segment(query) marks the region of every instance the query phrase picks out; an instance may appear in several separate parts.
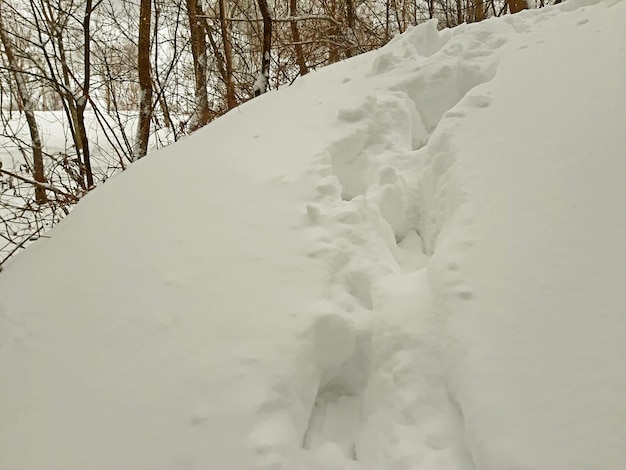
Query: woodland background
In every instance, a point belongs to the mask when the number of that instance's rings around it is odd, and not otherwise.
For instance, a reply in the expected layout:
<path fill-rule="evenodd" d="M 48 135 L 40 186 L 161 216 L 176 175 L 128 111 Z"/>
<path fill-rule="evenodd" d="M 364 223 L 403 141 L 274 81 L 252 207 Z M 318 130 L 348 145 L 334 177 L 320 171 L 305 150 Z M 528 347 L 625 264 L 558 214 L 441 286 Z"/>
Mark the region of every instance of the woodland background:
<path fill-rule="evenodd" d="M 319 68 L 380 47 L 410 27 L 436 18 L 441 29 L 535 7 L 543 7 L 561 0 L 473 0 L 15 0 L 1 0 L 0 5 L 0 265 L 63 218 L 86 193 L 152 150 L 176 141 L 246 101 L 270 90 L 291 84 L 296 79 Z"/>

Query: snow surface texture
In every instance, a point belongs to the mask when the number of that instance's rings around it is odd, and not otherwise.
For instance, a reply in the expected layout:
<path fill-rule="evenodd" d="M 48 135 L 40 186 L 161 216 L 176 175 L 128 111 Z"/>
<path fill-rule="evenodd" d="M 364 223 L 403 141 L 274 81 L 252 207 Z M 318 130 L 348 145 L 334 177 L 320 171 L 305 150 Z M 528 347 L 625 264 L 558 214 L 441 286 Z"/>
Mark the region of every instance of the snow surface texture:
<path fill-rule="evenodd" d="M 561 5 L 439 32 L 433 22 L 418 26 L 377 51 L 308 75 L 290 87 L 253 100 L 185 140 L 143 160 L 89 195 L 50 235 L 13 260 L 0 277 L 0 470 L 145 470 L 220 469 L 225 470 L 626 469 L 626 268 L 626 153 L 626 52 L 626 2 L 569 0 Z"/>

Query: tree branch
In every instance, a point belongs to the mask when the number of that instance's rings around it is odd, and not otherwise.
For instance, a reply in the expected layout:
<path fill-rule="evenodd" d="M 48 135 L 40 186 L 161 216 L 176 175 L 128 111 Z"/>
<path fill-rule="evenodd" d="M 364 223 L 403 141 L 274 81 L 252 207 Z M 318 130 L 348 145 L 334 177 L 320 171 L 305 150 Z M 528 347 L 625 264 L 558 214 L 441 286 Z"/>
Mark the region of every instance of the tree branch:
<path fill-rule="evenodd" d="M 0 168 L 0 174 L 5 174 L 9 176 L 13 177 L 19 180 L 33 185 L 53 192 L 73 201 L 77 201 L 80 199 L 78 197 L 72 194 L 66 192 L 48 183 L 43 183 L 6 170 Z"/>

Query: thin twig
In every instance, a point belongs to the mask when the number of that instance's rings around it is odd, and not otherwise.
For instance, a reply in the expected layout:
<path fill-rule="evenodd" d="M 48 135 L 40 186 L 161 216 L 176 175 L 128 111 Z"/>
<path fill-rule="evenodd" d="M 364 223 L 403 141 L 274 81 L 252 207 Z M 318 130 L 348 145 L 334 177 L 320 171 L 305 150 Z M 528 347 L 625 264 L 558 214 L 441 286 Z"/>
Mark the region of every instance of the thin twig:
<path fill-rule="evenodd" d="M 0 174 L 5 174 L 27 183 L 37 186 L 61 195 L 69 199 L 78 202 L 79 198 L 73 194 L 67 193 L 48 183 L 43 183 L 23 176 L 0 168 Z"/>

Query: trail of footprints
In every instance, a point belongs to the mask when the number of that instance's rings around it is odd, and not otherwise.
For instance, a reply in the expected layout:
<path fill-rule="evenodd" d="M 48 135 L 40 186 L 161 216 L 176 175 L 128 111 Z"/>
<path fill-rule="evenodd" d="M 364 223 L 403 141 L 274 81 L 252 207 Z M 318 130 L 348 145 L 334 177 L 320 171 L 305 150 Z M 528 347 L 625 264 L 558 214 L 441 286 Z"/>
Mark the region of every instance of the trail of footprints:
<path fill-rule="evenodd" d="M 409 327 L 386 320 L 387 315 L 413 304 L 427 312 L 430 302 L 424 269 L 449 211 L 446 206 L 460 205 L 462 194 L 439 194 L 453 175 L 452 169 L 457 158 L 448 143 L 458 122 L 474 111 L 490 106 L 490 97 L 479 88 L 495 76 L 498 59 L 497 51 L 505 42 L 503 35 L 475 27 L 472 41 L 456 41 L 453 31 L 437 32 L 434 23 L 399 38 L 394 47 L 383 50 L 373 64 L 369 79 L 397 74 L 392 86 L 372 90 L 360 106 L 339 111 L 336 125 L 344 127 L 346 136 L 321 153 L 310 170 L 319 181 L 313 200 L 306 207 L 305 216 L 317 243 L 309 255 L 326 263 L 328 275 L 328 304 L 303 334 L 306 347 L 299 378 L 292 378 L 294 389 L 314 375 L 318 391 L 300 392 L 299 408 L 290 412 L 290 424 L 300 437 L 298 443 L 267 444 L 262 452 L 276 452 L 265 468 L 280 469 L 286 468 L 410 470 L 418 460 L 427 468 L 473 469 L 473 464 L 462 435 L 462 412 L 448 395 L 443 369 L 439 359 L 436 322 L 426 316 L 421 324 L 408 320 Z M 385 287 L 385 279 L 410 281 L 408 288 Z M 294 457 L 290 464 L 276 456 L 290 454 Z M 395 291 L 396 300 L 384 298 Z M 406 313 L 417 318 L 422 311 Z"/>

